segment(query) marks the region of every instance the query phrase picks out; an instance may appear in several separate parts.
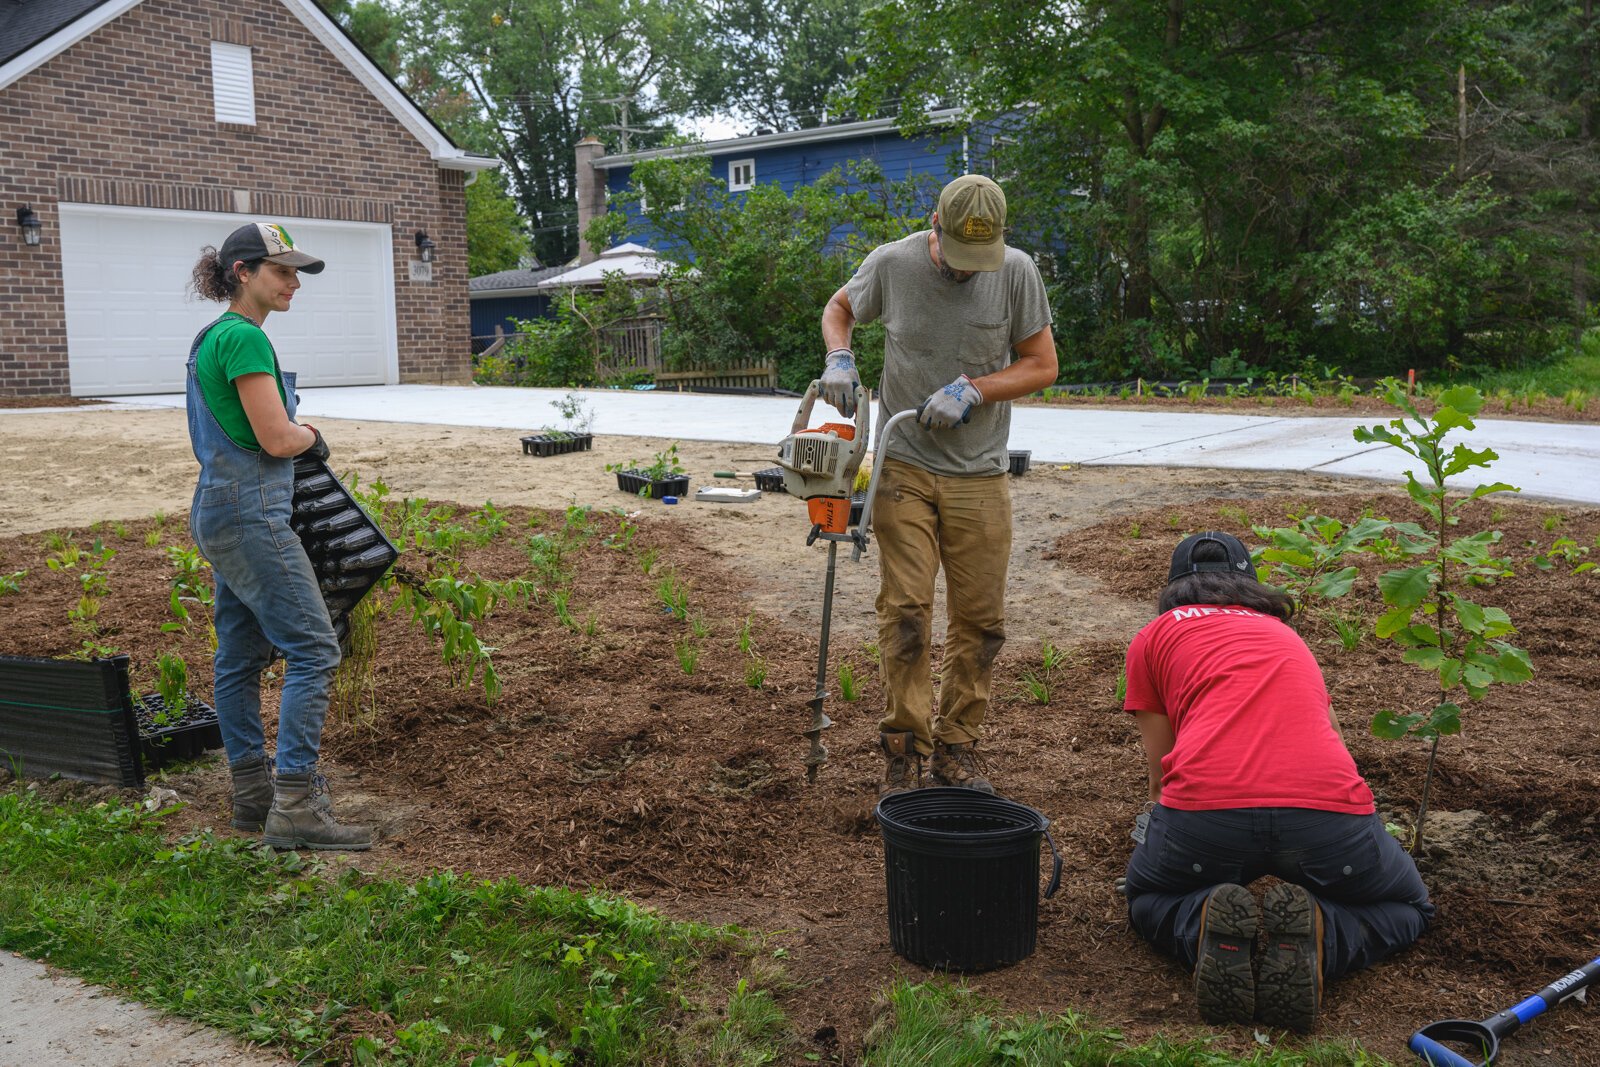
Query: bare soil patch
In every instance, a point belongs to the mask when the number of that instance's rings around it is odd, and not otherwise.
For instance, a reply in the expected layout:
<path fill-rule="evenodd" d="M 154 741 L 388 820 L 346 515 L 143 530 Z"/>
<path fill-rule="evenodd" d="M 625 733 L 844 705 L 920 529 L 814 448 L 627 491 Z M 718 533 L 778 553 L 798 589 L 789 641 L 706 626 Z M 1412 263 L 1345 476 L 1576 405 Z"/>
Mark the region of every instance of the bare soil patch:
<path fill-rule="evenodd" d="M 629 893 L 673 916 L 771 930 L 802 990 L 784 999 L 796 1031 L 825 1062 L 855 1062 L 886 981 L 924 975 L 888 949 L 881 846 L 871 815 L 880 763 L 874 740 L 883 697 L 870 656 L 876 552 L 856 566 L 841 555 L 833 655 L 865 678 L 859 702 L 830 701 L 832 761 L 808 787 L 802 762 L 825 560 L 821 546 L 806 549 L 800 502 L 776 495 L 747 506 L 663 505 L 618 494 L 601 464 L 648 455 L 652 444 L 602 438 L 595 453 L 523 458 L 511 433 L 329 423 L 336 464 L 386 479 L 397 494 L 510 505 L 511 533 L 465 555 L 466 567 L 500 579 L 523 574 L 529 519 L 560 526 L 569 500 L 638 512 L 635 545 L 660 557 L 648 576 L 634 553 L 605 545 L 624 517 L 601 510 L 575 569 L 569 611 L 594 633 L 563 627 L 548 603 L 503 608 L 482 624 L 506 688 L 496 705 L 450 688 L 437 649 L 399 618 L 380 617 L 376 714 L 330 724 L 325 744 L 340 802 L 381 822 L 388 836 L 362 863 L 416 872 L 437 866 Z M 1014 1011 L 1086 1010 L 1135 1038 L 1200 1034 L 1186 975 L 1132 936 L 1113 884 L 1125 864 L 1144 774 L 1135 733 L 1113 701 L 1126 643 L 1150 615 L 1170 550 L 1185 531 L 1285 522 L 1288 510 L 1306 508 L 1347 519 L 1364 509 L 1414 519 L 1404 496 L 1335 479 L 1261 473 L 1097 469 L 1037 470 L 1013 481 L 1016 521 L 1007 646 L 997 662 L 997 698 L 985 747 L 990 773 L 1008 795 L 1048 813 L 1069 864 L 1060 894 L 1041 906 L 1039 952 L 1021 965 L 970 980 Z M 1591 697 L 1600 578 L 1525 567 L 1482 597 L 1509 610 L 1537 669 L 1535 681 L 1468 708 L 1466 736 L 1445 742 L 1425 874 L 1441 910 L 1436 925 L 1411 952 L 1330 989 L 1321 1037 L 1349 1036 L 1400 1062 L 1410 1030 L 1437 1017 L 1491 1015 L 1592 956 L 1600 936 L 1596 817 L 1600 809 L 1600 726 Z M 1410 819 L 1426 754 L 1417 746 L 1372 740 L 1364 723 L 1378 708 L 1427 699 L 1420 675 L 1371 639 L 1347 653 L 1315 622 L 1304 631 L 1326 671 L 1352 749 L 1387 815 Z M 79 477 L 102 493 L 74 515 L 132 518 L 175 499 L 160 544 L 188 544 L 181 511 L 193 484 L 179 417 L 166 426 L 145 417 L 118 424 L 146 436 L 150 448 L 80 461 L 61 448 L 22 476 L 37 488 Z M 113 548 L 105 638 L 146 666 L 175 640 L 163 633 L 171 570 L 146 518 L 97 530 Z M 0 599 L 5 653 L 63 656 L 79 646 L 64 617 L 75 595 L 73 575 L 45 569 L 41 530 L 62 526 L 46 507 L 0 543 L 0 574 L 26 568 L 22 595 Z M 1559 535 L 1592 547 L 1600 528 L 1597 511 L 1485 502 L 1469 524 L 1498 507 L 1507 550 L 1520 564 Z M 1594 1010 L 1567 1004 L 1507 1044 L 1501 1064 L 1583 1063 L 1594 1045 Z M 663 565 L 687 578 L 693 611 L 712 627 L 693 675 L 682 670 L 672 648 L 690 629 L 664 610 L 655 589 Z M 174 778 L 191 805 L 184 825 L 227 831 L 225 771 L 214 766 Z M 1048 707 L 1027 701 L 1018 683 L 1047 638 L 1072 656 Z M 682 449 L 697 485 L 712 470 L 765 464 L 759 447 L 690 444 Z M 746 617 L 769 672 L 763 689 L 749 688 L 736 631 Z M 201 693 L 211 678 L 203 635 L 180 639 Z M 116 472 L 145 465 L 161 483 L 121 491 Z M 0 519 L 20 526 L 23 496 L 0 487 Z M 1247 1052 L 1252 1035 L 1234 1031 L 1223 1046 Z M 97 535 L 75 518 L 80 545 Z"/>

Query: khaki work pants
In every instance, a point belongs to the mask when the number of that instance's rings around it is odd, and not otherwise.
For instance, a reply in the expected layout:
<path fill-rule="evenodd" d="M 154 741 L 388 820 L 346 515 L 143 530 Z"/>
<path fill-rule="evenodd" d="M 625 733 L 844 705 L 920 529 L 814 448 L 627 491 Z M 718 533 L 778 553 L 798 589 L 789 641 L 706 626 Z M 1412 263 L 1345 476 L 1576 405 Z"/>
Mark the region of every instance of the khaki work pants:
<path fill-rule="evenodd" d="M 913 731 L 919 753 L 931 755 L 935 738 L 949 745 L 977 741 L 989 704 L 993 662 L 1004 642 L 1004 592 L 1012 538 L 1011 503 L 1007 476 L 951 477 L 934 474 L 908 463 L 888 458 L 882 462 L 873 523 L 880 554 L 881 584 L 876 604 L 881 665 L 888 699 L 881 731 Z M 936 575 L 942 563 L 946 577 L 947 628 L 941 672 L 937 726 L 932 722 L 933 698 L 930 658 L 931 620 Z"/>

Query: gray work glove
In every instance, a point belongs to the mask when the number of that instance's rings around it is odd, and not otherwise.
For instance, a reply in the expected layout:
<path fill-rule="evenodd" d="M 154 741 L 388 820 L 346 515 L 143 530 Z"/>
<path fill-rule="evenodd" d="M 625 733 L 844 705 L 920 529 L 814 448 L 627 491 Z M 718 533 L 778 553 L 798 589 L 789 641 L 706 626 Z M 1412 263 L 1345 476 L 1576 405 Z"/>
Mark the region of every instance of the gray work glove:
<path fill-rule="evenodd" d="M 919 410 L 919 423 L 926 428 L 934 430 L 950 428 L 970 420 L 972 409 L 983 402 L 983 397 L 970 378 L 963 374 L 949 384 L 932 394 Z"/>
<path fill-rule="evenodd" d="M 860 382 L 852 350 L 845 348 L 831 350 L 826 356 L 824 372 L 820 380 L 822 398 L 847 418 L 854 418 L 856 407 L 855 394 Z"/>

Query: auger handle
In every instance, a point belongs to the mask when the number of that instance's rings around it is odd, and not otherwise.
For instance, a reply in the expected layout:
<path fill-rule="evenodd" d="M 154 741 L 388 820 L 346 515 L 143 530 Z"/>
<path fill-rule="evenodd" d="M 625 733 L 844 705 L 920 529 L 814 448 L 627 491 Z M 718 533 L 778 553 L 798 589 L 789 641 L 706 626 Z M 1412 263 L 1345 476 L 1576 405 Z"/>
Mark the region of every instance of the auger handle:
<path fill-rule="evenodd" d="M 861 553 L 870 539 L 870 525 L 876 496 L 881 479 L 882 465 L 886 457 L 885 446 L 894 427 L 906 418 L 919 418 L 922 410 L 918 408 L 902 410 L 889 418 L 882 427 L 878 451 L 875 455 L 870 482 L 856 534 L 853 560 L 859 560 Z"/>

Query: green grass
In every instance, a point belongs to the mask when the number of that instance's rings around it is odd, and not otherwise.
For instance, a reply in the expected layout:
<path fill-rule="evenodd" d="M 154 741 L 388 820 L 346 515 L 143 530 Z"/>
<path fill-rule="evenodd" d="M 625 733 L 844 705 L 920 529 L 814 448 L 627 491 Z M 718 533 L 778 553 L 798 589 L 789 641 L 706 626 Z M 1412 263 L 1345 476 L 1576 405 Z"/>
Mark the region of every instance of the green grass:
<path fill-rule="evenodd" d="M 1131 1047 L 1120 1032 L 1100 1027 L 1073 1011 L 1059 1016 L 1002 1016 L 994 1003 L 964 987 L 943 982 L 898 983 L 889 991 L 888 1008 L 867 1036 L 865 1067 L 1050 1067 L 1069 1064 L 1073 1067 L 1312 1067 L 1377 1067 L 1388 1062 L 1350 1046 L 1319 1043 L 1296 1050 L 1264 1047 L 1243 1059 L 1215 1048 L 1206 1039 L 1177 1044 L 1161 1038 Z"/>
<path fill-rule="evenodd" d="M 668 921 L 625 900 L 443 872 L 414 883 L 328 868 L 294 853 L 279 854 L 206 834 L 171 845 L 157 817 L 123 806 L 53 807 L 26 790 L 0 795 L 0 948 L 39 958 L 174 1013 L 283 1048 L 302 1062 L 442 1064 L 690 1064 L 704 1061 L 682 1043 L 683 1010 L 693 1002 L 695 961 L 734 943 L 734 932 Z M 734 991 L 723 1018 L 761 1008 L 749 1025 L 723 1026 L 721 1041 L 744 1049 L 726 1062 L 761 1062 L 776 1008 L 743 985 Z"/>
<path fill-rule="evenodd" d="M 1542 393 L 1560 399 L 1576 389 L 1592 397 L 1600 394 L 1600 331 L 1589 331 L 1577 349 L 1568 349 L 1554 360 L 1534 366 L 1502 369 L 1464 376 L 1452 381 L 1452 384 L 1473 384 L 1489 395 L 1502 390 L 1515 395 Z"/>

